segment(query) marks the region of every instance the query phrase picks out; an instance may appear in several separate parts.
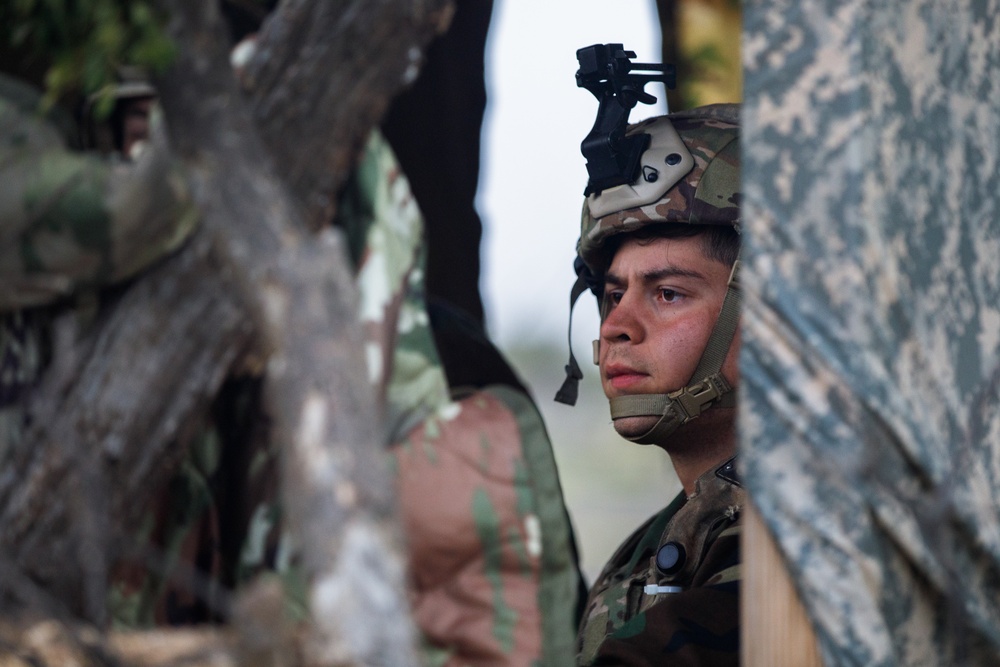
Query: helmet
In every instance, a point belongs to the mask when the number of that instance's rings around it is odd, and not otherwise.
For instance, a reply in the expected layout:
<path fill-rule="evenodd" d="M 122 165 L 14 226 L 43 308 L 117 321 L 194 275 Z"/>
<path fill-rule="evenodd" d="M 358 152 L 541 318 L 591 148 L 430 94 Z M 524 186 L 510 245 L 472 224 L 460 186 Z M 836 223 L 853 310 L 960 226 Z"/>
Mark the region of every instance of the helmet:
<path fill-rule="evenodd" d="M 113 95 L 116 100 L 157 96 L 157 92 L 150 82 L 148 73 L 144 69 L 133 66 L 120 66 L 117 71 L 118 81 L 113 90 Z"/>
<path fill-rule="evenodd" d="M 650 146 L 641 156 L 638 180 L 589 194 L 584 201 L 577 252 L 586 267 L 596 276 L 603 272 L 607 259 L 602 251 L 608 238 L 617 234 L 633 232 L 648 225 L 664 222 L 732 226 L 739 228 L 740 220 L 739 104 L 718 104 L 653 118 L 631 126 L 625 136 L 643 133 L 650 135 Z"/>
<path fill-rule="evenodd" d="M 728 226 L 740 230 L 740 198 L 739 105 L 722 103 L 649 119 L 628 127 L 624 139 L 641 137 L 644 148 L 633 165 L 621 170 L 619 182 L 609 187 L 594 187 L 594 169 L 588 164 L 592 176 L 583 207 L 575 268 L 579 277 L 571 295 L 571 304 L 588 287 L 602 300 L 603 275 L 609 263 L 608 240 L 617 235 L 631 233 L 653 224 L 668 223 Z M 660 443 L 682 424 L 689 422 L 713 405 L 735 405 L 733 389 L 720 371 L 737 329 L 741 294 L 738 281 L 739 259 L 734 264 L 723 306 L 700 361 L 687 386 L 668 394 L 642 394 L 610 398 L 612 419 L 639 416 L 657 416 L 661 418 L 647 433 L 628 439 L 641 443 Z M 566 380 L 555 400 L 572 404 L 576 397 L 576 384 L 582 375 L 571 351 Z M 595 341 L 595 364 L 599 341 Z"/>

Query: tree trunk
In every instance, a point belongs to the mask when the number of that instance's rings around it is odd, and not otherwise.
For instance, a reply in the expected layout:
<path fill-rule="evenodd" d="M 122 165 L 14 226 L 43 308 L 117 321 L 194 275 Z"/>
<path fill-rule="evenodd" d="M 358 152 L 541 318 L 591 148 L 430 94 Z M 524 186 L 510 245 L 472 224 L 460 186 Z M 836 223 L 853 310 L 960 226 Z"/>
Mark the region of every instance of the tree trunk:
<path fill-rule="evenodd" d="M 32 425 L 19 451 L 11 453 L 0 481 L 0 538 L 8 567 L 29 576 L 49 613 L 74 613 L 96 623 L 104 622 L 104 601 L 110 549 L 120 536 L 133 534 L 151 493 L 161 487 L 183 455 L 183 446 L 235 359 L 249 348 L 252 331 L 245 319 L 245 310 L 235 301 L 231 282 L 214 272 L 213 254 L 204 234 L 199 234 L 183 251 L 153 269 L 124 294 L 77 345 L 57 345 L 56 358 L 28 408 Z M 6 576 L 9 586 L 18 578 Z"/>

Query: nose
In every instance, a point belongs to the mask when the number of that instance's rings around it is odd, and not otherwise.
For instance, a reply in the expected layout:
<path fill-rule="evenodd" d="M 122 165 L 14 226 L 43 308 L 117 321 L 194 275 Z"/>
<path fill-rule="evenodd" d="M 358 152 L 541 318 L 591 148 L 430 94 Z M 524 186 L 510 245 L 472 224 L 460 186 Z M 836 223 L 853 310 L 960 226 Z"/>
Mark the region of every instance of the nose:
<path fill-rule="evenodd" d="M 635 295 L 625 290 L 617 304 L 610 304 L 605 307 L 606 314 L 602 321 L 600 329 L 601 339 L 608 342 L 626 342 L 637 343 L 641 341 L 644 334 L 644 330 L 639 312 L 641 305 Z"/>

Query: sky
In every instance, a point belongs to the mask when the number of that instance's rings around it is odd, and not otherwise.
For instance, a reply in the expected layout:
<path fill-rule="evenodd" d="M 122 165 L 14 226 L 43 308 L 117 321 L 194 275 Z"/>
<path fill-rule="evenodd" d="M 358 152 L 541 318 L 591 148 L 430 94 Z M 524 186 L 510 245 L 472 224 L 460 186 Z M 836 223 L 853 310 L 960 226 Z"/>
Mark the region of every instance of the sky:
<path fill-rule="evenodd" d="M 488 103 L 483 134 L 483 158 L 478 205 L 484 224 L 482 292 L 486 303 L 488 328 L 502 348 L 530 340 L 566 340 L 569 292 L 575 278 L 572 268 L 587 171 L 579 145 L 594 123 L 598 106 L 593 94 L 575 85 L 576 49 L 596 43 L 623 43 L 625 48 L 636 52 L 638 62 L 661 62 L 659 28 L 653 0 L 575 0 L 571 2 L 540 2 L 529 0 L 496 0 L 486 55 Z M 598 321 L 592 297 L 583 296 L 574 318 L 575 349 L 587 359 Z M 665 112 L 662 84 L 649 84 L 646 90 L 659 98 L 656 106 L 638 105 L 631 113 L 630 121 Z"/>

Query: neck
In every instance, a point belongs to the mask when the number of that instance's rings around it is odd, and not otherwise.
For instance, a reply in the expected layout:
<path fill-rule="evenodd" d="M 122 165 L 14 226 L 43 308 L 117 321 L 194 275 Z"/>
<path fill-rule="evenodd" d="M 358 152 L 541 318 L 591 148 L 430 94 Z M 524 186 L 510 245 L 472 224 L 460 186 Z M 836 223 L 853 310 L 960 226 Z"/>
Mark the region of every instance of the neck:
<path fill-rule="evenodd" d="M 667 452 L 686 494 L 690 495 L 694 492 L 696 480 L 707 471 L 722 464 L 736 454 L 736 445 L 735 408 L 714 408 L 695 420 L 679 429 L 662 448 Z"/>

